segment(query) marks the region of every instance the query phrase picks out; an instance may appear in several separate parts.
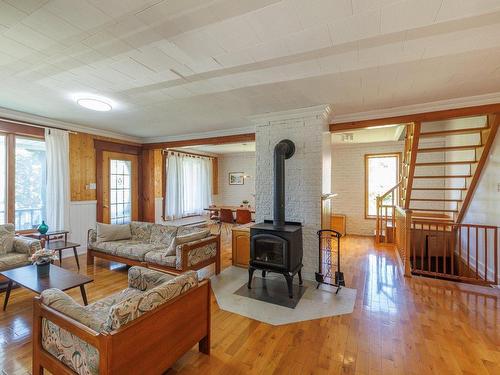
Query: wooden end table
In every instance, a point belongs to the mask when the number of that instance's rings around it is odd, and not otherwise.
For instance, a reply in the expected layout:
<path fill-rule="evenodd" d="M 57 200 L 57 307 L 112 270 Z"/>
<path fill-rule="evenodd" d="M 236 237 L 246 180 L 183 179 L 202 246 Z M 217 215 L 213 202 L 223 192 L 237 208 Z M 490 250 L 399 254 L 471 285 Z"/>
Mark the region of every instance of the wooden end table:
<path fill-rule="evenodd" d="M 62 266 L 62 251 L 68 249 L 73 249 L 73 251 L 77 265 L 78 270 L 80 270 L 79 261 L 77 252 L 76 248 L 80 246 L 80 244 L 71 242 L 68 242 L 64 240 L 55 240 L 48 242 L 46 242 L 45 247 L 45 249 L 51 250 L 58 251 L 59 255 L 59 266 Z"/>
<path fill-rule="evenodd" d="M 0 274 L 9 279 L 4 301 L 3 308 L 5 312 L 8 303 L 13 283 L 17 284 L 38 294 L 47 289 L 56 288 L 63 291 L 78 287 L 80 288 L 81 293 L 84 304 L 88 304 L 84 285 L 93 281 L 90 277 L 73 272 L 51 264 L 49 275 L 40 277 L 37 272 L 36 265 L 30 265 L 9 270 L 0 272 Z"/>
<path fill-rule="evenodd" d="M 25 236 L 37 239 L 41 241 L 42 243 L 42 247 L 43 247 L 51 241 L 58 240 L 62 240 L 62 238 L 64 238 L 64 242 L 67 242 L 68 238 L 69 231 L 65 230 L 62 230 L 58 231 L 49 231 L 44 234 L 42 234 L 38 232 L 23 234 Z"/>

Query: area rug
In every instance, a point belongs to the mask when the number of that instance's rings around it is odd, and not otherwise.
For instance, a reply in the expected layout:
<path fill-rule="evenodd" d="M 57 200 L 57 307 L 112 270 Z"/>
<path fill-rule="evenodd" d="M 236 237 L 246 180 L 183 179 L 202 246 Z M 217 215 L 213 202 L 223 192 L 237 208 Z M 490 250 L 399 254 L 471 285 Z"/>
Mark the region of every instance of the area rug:
<path fill-rule="evenodd" d="M 241 294 L 241 289 L 248 282 L 248 273 L 246 269 L 238 267 L 229 267 L 220 274 L 211 277 L 211 284 L 218 304 L 221 309 L 273 325 L 280 325 L 351 313 L 353 312 L 356 295 L 356 290 L 344 287 L 335 295 L 336 288 L 323 285 L 316 289 L 317 283 L 304 279 L 304 292 L 295 307 L 283 306 L 249 297 Z M 276 274 L 269 274 L 265 277 L 271 281 L 277 281 L 281 278 L 285 284 L 284 276 Z M 259 276 L 254 276 L 254 283 Z"/>

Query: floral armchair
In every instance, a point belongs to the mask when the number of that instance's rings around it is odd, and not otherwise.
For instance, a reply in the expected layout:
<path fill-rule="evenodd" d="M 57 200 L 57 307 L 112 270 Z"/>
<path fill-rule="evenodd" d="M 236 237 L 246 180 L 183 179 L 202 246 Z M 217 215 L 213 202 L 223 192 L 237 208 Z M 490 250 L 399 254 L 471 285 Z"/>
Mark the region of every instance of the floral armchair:
<path fill-rule="evenodd" d="M 89 375 L 106 374 L 129 374 L 133 368 L 135 373 L 148 374 L 156 374 L 163 373 L 181 356 L 197 343 L 201 352 L 209 355 L 210 345 L 210 282 L 206 280 L 199 283 L 195 270 L 181 275 L 175 275 L 139 267 L 131 267 L 128 274 L 128 287 L 122 291 L 86 306 L 81 306 L 65 293 L 56 289 L 48 289 L 34 300 L 33 339 L 33 375 L 41 374 L 45 368 L 52 373 Z"/>
<path fill-rule="evenodd" d="M 4 224 L 0 226 L 0 271 L 6 270 L 23 266 L 30 264 L 29 257 L 36 251 L 41 249 L 41 244 L 39 240 L 18 236 L 15 235 L 15 229 L 13 224 Z"/>

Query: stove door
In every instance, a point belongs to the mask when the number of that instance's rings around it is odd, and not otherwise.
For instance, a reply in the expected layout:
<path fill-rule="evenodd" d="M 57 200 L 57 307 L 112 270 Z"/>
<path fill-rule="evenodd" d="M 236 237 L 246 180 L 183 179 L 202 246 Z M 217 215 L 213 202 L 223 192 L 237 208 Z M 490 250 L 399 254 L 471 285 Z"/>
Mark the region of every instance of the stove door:
<path fill-rule="evenodd" d="M 267 267 L 271 269 L 277 269 L 288 270 L 288 241 L 278 236 L 270 234 L 258 234 L 251 237 L 251 250 L 250 254 L 251 258 L 251 263 L 256 266 Z"/>

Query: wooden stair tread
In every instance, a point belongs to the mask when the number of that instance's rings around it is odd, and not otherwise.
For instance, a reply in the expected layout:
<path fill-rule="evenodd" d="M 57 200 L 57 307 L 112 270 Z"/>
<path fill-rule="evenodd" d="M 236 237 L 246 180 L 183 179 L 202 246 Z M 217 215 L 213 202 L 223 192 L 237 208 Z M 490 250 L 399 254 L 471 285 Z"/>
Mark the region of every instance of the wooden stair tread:
<path fill-rule="evenodd" d="M 464 187 L 453 187 L 449 188 L 445 187 L 419 187 L 417 188 L 413 187 L 412 190 L 418 190 L 422 191 L 427 190 L 440 190 L 451 191 L 456 190 L 454 191 L 460 190 L 464 191 L 468 189 Z"/>
<path fill-rule="evenodd" d="M 449 202 L 460 202 L 463 200 L 461 199 L 449 199 L 429 198 L 410 198 L 410 200 L 415 201 L 424 201 Z"/>
<path fill-rule="evenodd" d="M 432 166 L 451 165 L 462 165 L 475 164 L 478 162 L 475 160 L 471 161 L 461 161 L 441 162 L 428 162 L 416 163 L 415 166 Z"/>
<path fill-rule="evenodd" d="M 437 178 L 466 178 L 471 177 L 470 173 L 469 175 L 414 175 L 414 178 L 426 179 Z"/>
<path fill-rule="evenodd" d="M 488 130 L 490 128 L 486 127 L 479 127 L 477 128 L 468 128 L 449 130 L 438 131 L 428 132 L 424 132 L 420 133 L 420 137 L 430 137 L 451 135 L 468 134 L 475 133 L 479 133 L 484 130 Z"/>
<path fill-rule="evenodd" d="M 472 145 L 454 146 L 444 147 L 424 148 L 420 148 L 416 151 L 421 152 L 445 152 L 450 151 L 469 150 L 473 150 L 475 149 L 484 146 L 481 144 L 477 144 L 479 145 Z"/>
<path fill-rule="evenodd" d="M 437 212 L 458 212 L 458 210 L 444 209 L 430 209 L 418 208 L 414 208 L 410 207 L 409 209 L 413 211 L 420 211 Z"/>

